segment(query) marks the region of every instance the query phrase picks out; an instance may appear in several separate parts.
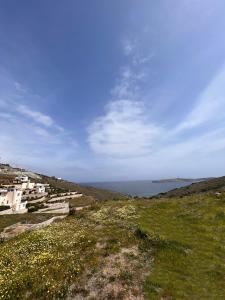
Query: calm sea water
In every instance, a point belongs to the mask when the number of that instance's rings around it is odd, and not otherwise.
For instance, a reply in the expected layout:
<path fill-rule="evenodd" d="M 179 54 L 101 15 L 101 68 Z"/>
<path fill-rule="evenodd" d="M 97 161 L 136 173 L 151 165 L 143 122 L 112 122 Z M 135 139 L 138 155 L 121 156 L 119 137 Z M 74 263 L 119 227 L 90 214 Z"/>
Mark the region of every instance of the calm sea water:
<path fill-rule="evenodd" d="M 157 183 L 153 183 L 153 182 L 149 180 L 145 180 L 143 181 L 131 181 L 109 182 L 97 182 L 85 183 L 84 185 L 94 186 L 93 187 L 106 189 L 123 193 L 128 194 L 134 196 L 150 196 L 155 195 L 162 192 L 166 192 L 173 189 L 189 185 L 192 183 L 190 182 L 177 182 Z"/>

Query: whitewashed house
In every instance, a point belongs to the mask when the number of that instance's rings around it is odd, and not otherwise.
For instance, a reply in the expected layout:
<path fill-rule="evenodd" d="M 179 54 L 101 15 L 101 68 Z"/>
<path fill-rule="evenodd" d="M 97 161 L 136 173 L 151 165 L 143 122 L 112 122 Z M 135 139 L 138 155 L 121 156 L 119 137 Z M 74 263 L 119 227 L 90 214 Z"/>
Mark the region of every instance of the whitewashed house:
<path fill-rule="evenodd" d="M 0 189 L 0 206 L 3 205 L 9 205 L 8 202 L 7 196 L 8 190 L 6 189 Z"/>
<path fill-rule="evenodd" d="M 36 183 L 35 188 L 36 193 L 40 194 L 41 193 L 45 193 L 45 184 L 40 183 Z"/>
<path fill-rule="evenodd" d="M 14 187 L 10 187 L 12 188 L 4 189 L 0 189 L 0 206 L 11 206 L 9 207 L 13 210 L 11 211 L 18 211 L 24 209 L 26 209 L 26 205 L 27 203 L 26 201 L 22 202 L 22 190 Z"/>
<path fill-rule="evenodd" d="M 33 190 L 35 186 L 35 183 L 34 182 L 30 182 L 30 179 L 28 182 L 24 183 L 22 183 L 22 189 L 26 189 Z"/>
<path fill-rule="evenodd" d="M 14 179 L 20 182 L 28 182 L 29 179 L 28 176 L 19 176 Z"/>

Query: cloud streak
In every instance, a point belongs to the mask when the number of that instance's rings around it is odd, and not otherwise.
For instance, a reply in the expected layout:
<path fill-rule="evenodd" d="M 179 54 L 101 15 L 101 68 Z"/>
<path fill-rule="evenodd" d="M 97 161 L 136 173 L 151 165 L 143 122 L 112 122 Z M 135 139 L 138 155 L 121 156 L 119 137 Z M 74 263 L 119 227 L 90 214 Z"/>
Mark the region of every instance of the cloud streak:
<path fill-rule="evenodd" d="M 88 130 L 89 134 L 89 138 L 88 140 L 91 147 L 95 152 L 111 156 L 122 157 L 132 157 L 145 155 L 152 151 L 152 146 L 162 130 L 155 125 L 150 123 L 147 119 L 147 117 L 144 112 L 144 107 L 141 102 L 137 102 L 126 100 L 111 101 L 107 106 L 105 115 L 98 118 L 91 125 Z"/>
<path fill-rule="evenodd" d="M 54 125 L 54 123 L 53 119 L 49 116 L 38 111 L 33 110 L 27 106 L 25 105 L 20 105 L 17 107 L 17 111 L 24 115 L 29 117 L 34 121 L 41 124 L 42 125 L 47 126 L 45 127 L 50 127 Z"/>
<path fill-rule="evenodd" d="M 15 85 L 13 80 L 11 85 L 15 87 L 14 91 L 7 94 L 7 98 L 3 95 L 2 99 L 8 99 L 6 100 L 2 100 L 2 105 L 0 115 L 0 126 L 1 130 L 0 137 L 0 157 L 5 161 L 30 168 L 34 168 L 39 171 L 49 169 L 49 172 L 54 169 L 56 170 L 58 165 L 68 165 L 68 162 L 73 165 L 74 158 L 77 152 L 78 147 L 78 143 L 70 133 L 62 127 L 50 116 L 38 110 L 34 110 L 32 107 L 33 97 L 32 93 L 30 92 L 20 84 Z M 29 103 L 25 103 L 25 99 L 30 99 Z M 18 95 L 20 100 L 18 104 Z"/>
<path fill-rule="evenodd" d="M 122 158 L 126 158 L 126 163 L 132 165 L 132 159 L 140 159 L 153 164 L 164 161 L 165 165 L 171 160 L 182 159 L 188 159 L 195 156 L 200 158 L 218 152 L 225 150 L 225 130 L 223 129 L 225 124 L 225 90 L 224 86 L 225 78 L 225 65 L 214 77 L 197 99 L 191 101 L 190 111 L 186 113 L 183 119 L 172 126 L 167 126 L 157 123 L 157 126 L 150 118 L 150 112 L 145 102 L 142 98 L 148 98 L 140 90 L 140 84 L 145 80 L 145 76 L 140 76 L 145 69 L 148 60 L 139 63 L 138 73 L 135 68 L 133 61 L 137 54 L 134 44 L 127 43 L 125 54 L 130 57 L 130 64 L 122 67 L 120 77 L 112 91 L 112 99 L 108 103 L 103 114 L 95 119 L 88 128 L 88 141 L 91 148 L 95 153 L 113 157 L 117 161 L 121 161 Z M 184 133 L 203 127 L 204 130 L 198 130 L 186 137 Z"/>
<path fill-rule="evenodd" d="M 218 125 L 218 122 L 225 121 L 225 88 L 224 84 L 225 80 L 225 65 L 213 79 L 199 97 L 194 104 L 194 106 L 191 111 L 177 127 L 175 132 L 179 132 L 179 131 L 191 129 L 205 124 L 208 125 L 215 123 Z"/>

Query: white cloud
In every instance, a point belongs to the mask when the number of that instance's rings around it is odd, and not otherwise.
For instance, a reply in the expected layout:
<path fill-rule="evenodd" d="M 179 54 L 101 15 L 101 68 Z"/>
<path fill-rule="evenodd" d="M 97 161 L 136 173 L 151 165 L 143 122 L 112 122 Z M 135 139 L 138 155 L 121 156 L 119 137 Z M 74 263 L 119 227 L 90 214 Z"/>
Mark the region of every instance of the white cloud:
<path fill-rule="evenodd" d="M 71 137 L 65 135 L 53 128 L 45 128 L 31 124 L 28 120 L 18 115 L 15 115 L 9 119 L 0 117 L 0 126 L 1 130 L 0 135 L 0 157 L 5 161 L 18 164 L 39 170 L 43 170 L 47 171 L 50 166 L 56 171 L 59 165 L 65 165 L 69 162 L 73 162 L 77 149 L 74 142 L 71 142 Z"/>
<path fill-rule="evenodd" d="M 91 148 L 95 153 L 108 156 L 107 161 L 112 158 L 111 165 L 107 167 L 114 172 L 114 179 L 120 175 L 115 174 L 114 165 L 125 170 L 137 170 L 133 178 L 134 179 L 149 174 L 149 168 L 157 174 L 157 172 L 164 172 L 170 176 L 179 176 L 184 169 L 189 170 L 200 176 L 204 176 L 205 170 L 210 170 L 204 164 L 209 163 L 215 175 L 216 171 L 213 162 L 218 166 L 218 161 L 225 161 L 221 154 L 225 149 L 225 132 L 224 128 L 225 120 L 225 90 L 224 86 L 225 78 L 225 68 L 220 72 L 215 77 L 202 93 L 195 103 L 190 113 L 189 112 L 183 121 L 172 127 L 167 127 L 160 125 L 156 125 L 148 119 L 149 112 L 142 101 L 137 101 L 141 95 L 139 88 L 139 83 L 142 79 L 137 76 L 131 67 L 126 67 L 122 68 L 121 75 L 114 89 L 112 94 L 116 100 L 112 100 L 106 107 L 105 113 L 93 121 L 88 130 L 89 134 L 88 141 Z M 182 134 L 184 130 L 196 128 L 200 126 L 207 126 L 207 131 L 196 130 L 194 135 L 184 137 Z M 132 179 L 125 171 L 126 175 L 121 175 L 120 179 Z M 222 168 L 218 168 L 218 175 L 222 172 Z"/>
<path fill-rule="evenodd" d="M 141 45 L 142 43 L 136 39 L 125 39 L 122 44 L 123 46 L 123 51 L 124 55 L 129 57 L 131 59 L 131 63 L 136 67 L 137 66 L 145 65 L 150 62 L 153 57 L 155 56 L 155 52 L 151 51 L 146 53 L 146 51 L 144 51 L 141 49 Z"/>
<path fill-rule="evenodd" d="M 153 57 L 155 56 L 155 54 L 153 51 L 152 53 L 144 55 L 142 55 L 138 53 L 134 54 L 133 57 L 132 61 L 133 65 L 137 66 L 140 65 L 146 64 L 150 62 Z"/>
<path fill-rule="evenodd" d="M 137 42 L 136 40 L 124 39 L 123 42 L 123 51 L 124 55 L 128 56 L 131 55 L 137 46 Z"/>
<path fill-rule="evenodd" d="M 116 98 L 118 99 L 129 98 L 133 98 L 135 93 L 137 92 L 137 87 L 135 78 L 133 73 L 129 67 L 122 68 L 122 69 L 120 77 L 117 83 L 113 89 L 112 91 L 112 95 Z"/>
<path fill-rule="evenodd" d="M 13 115 L 9 113 L 4 112 L 0 112 L 0 118 L 9 120 L 12 119 L 13 119 Z"/>
<path fill-rule="evenodd" d="M 40 103 L 41 96 L 32 93 L 29 89 L 25 88 L 19 83 L 10 77 L 0 92 L 0 156 L 2 160 L 42 172 L 46 172 L 55 176 L 62 167 L 80 165 L 75 159 L 78 148 L 78 144 L 72 134 L 62 127 L 49 115 L 33 108 L 34 103 Z M 59 177 L 63 175 L 58 173 Z"/>
<path fill-rule="evenodd" d="M 127 66 L 126 66 L 122 68 L 121 67 L 121 72 L 120 76 L 117 80 L 115 87 L 113 88 L 111 93 L 114 99 L 119 99 L 117 100 L 124 99 L 134 100 L 139 97 L 138 96 L 139 90 L 139 83 L 145 79 L 146 75 L 145 71 L 141 69 L 135 72 L 131 67 Z"/>
<path fill-rule="evenodd" d="M 215 77 L 207 87 L 202 93 L 195 103 L 191 111 L 183 121 L 179 124 L 175 130 L 177 132 L 188 129 L 194 128 L 201 125 L 209 123 L 217 123 L 222 120 L 225 120 L 225 65 L 222 70 Z"/>
<path fill-rule="evenodd" d="M 34 121 L 48 127 L 50 127 L 54 125 L 54 123 L 53 119 L 49 116 L 38 111 L 33 110 L 27 106 L 25 105 L 20 105 L 17 107 L 17 111 L 29 117 Z"/>
<path fill-rule="evenodd" d="M 88 130 L 89 132 L 89 136 L 88 140 L 91 148 L 97 153 L 105 154 L 110 156 L 123 157 L 133 157 L 145 155 L 152 151 L 152 146 L 155 140 L 159 135 L 161 129 L 147 120 L 147 118 L 144 112 L 144 107 L 141 102 L 126 100 L 111 101 L 106 108 L 106 112 L 105 115 L 98 118 L 92 123 Z"/>
<path fill-rule="evenodd" d="M 146 78 L 145 65 L 153 55 L 145 56 L 145 57 L 139 54 L 137 40 L 133 39 L 133 40 L 126 39 L 123 43 L 123 51 L 126 56 L 129 56 L 130 60 L 126 65 L 121 68 L 119 76 L 114 87 L 111 92 L 112 99 L 106 107 L 104 115 L 96 118 L 91 124 L 88 129 L 88 141 L 90 146 L 95 152 L 115 157 L 138 157 L 149 154 L 152 150 L 152 146 L 158 138 L 162 129 L 157 126 L 149 120 L 145 111 L 145 106 L 143 102 L 138 100 L 140 97 L 140 83 Z"/>
<path fill-rule="evenodd" d="M 18 92 L 22 93 L 26 93 L 28 90 L 25 88 L 24 88 L 22 84 L 16 81 L 15 80 L 14 85 L 15 87 Z"/>

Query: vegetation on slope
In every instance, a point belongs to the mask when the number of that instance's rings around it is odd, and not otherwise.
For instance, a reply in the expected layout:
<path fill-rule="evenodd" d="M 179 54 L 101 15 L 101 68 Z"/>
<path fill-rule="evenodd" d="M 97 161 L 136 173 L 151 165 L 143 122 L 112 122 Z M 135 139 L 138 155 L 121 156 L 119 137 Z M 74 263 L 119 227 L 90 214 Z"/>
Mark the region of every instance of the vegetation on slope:
<path fill-rule="evenodd" d="M 39 213 L 39 214 L 26 213 L 24 214 L 17 214 L 1 215 L 0 218 L 0 233 L 4 228 L 19 222 L 29 224 L 34 224 L 42 222 L 56 215 L 57 214 L 43 214 Z"/>
<path fill-rule="evenodd" d="M 193 194 L 205 193 L 218 191 L 219 192 L 224 192 L 225 190 L 225 176 L 221 177 L 215 178 L 209 180 L 193 183 L 190 185 L 172 190 L 165 193 L 162 193 L 157 196 L 161 197 L 170 197 L 185 196 Z"/>
<path fill-rule="evenodd" d="M 138 297 L 143 294 L 143 282 L 147 273 L 146 264 L 149 260 L 148 251 L 137 247 L 137 238 L 134 233 L 138 216 L 135 203 L 124 201 L 122 202 L 107 202 L 102 206 L 96 205 L 91 208 L 72 216 L 67 217 L 64 221 L 56 223 L 44 229 L 24 234 L 5 243 L 0 246 L 0 299 L 64 299 L 69 294 L 72 298 L 74 294 L 81 297 L 90 297 L 96 299 L 122 299 L 126 296 Z"/>
<path fill-rule="evenodd" d="M 59 189 L 63 191 L 63 190 L 68 191 L 68 190 L 72 191 L 76 191 L 83 194 L 87 196 L 92 196 L 94 199 L 99 200 L 107 200 L 124 199 L 128 196 L 121 193 L 108 190 L 100 189 L 88 186 L 85 186 L 64 180 L 60 180 L 54 177 L 51 177 L 39 174 L 42 178 L 42 182 L 45 183 L 49 183 L 51 187 Z"/>
<path fill-rule="evenodd" d="M 0 245 L 0 299 L 66 299 L 75 299 L 75 294 L 77 298 L 112 299 L 157 299 L 225 299 L 224 277 L 225 273 L 225 193 L 218 197 L 214 195 L 196 195 L 180 198 L 167 199 L 110 201 L 97 203 L 86 209 L 48 227 L 34 232 L 25 233 L 14 239 Z"/>
<path fill-rule="evenodd" d="M 7 174 L 1 174 L 0 172 L 0 185 L 5 184 L 5 185 L 9 185 L 12 184 L 13 180 L 15 179 L 15 175 Z"/>
<path fill-rule="evenodd" d="M 150 274 L 145 284 L 147 294 L 149 299 L 225 299 L 225 287 L 224 283 L 225 269 L 225 241 L 224 237 L 225 225 L 225 193 L 220 197 L 205 195 L 191 196 L 180 199 L 162 200 L 151 203 L 144 211 L 140 220 L 140 229 L 146 234 L 145 239 L 155 248 L 154 255 L 154 264 Z"/>
<path fill-rule="evenodd" d="M 70 208 L 81 207 L 83 207 L 91 205 L 95 203 L 95 199 L 91 196 L 86 196 L 82 195 L 84 196 L 77 198 L 73 198 L 65 199 L 65 202 L 69 202 Z"/>
<path fill-rule="evenodd" d="M 70 182 L 66 180 L 60 180 L 55 177 L 52 177 L 40 174 L 36 174 L 31 172 L 22 172 L 28 175 L 32 173 L 32 181 L 35 182 L 49 183 L 52 187 L 56 189 L 60 192 L 66 191 L 76 191 L 85 195 L 85 196 L 89 196 L 96 200 L 108 200 L 123 199 L 128 198 L 128 196 L 124 194 L 118 192 L 87 186 L 80 185 L 73 182 Z M 5 184 L 12 184 L 12 183 L 16 176 L 18 176 L 18 171 L 14 173 L 16 174 L 10 173 L 0 173 L 0 185 Z M 10 166 L 11 170 L 13 170 L 12 166 L 11 168 Z M 36 176 L 37 178 L 34 177 Z"/>

